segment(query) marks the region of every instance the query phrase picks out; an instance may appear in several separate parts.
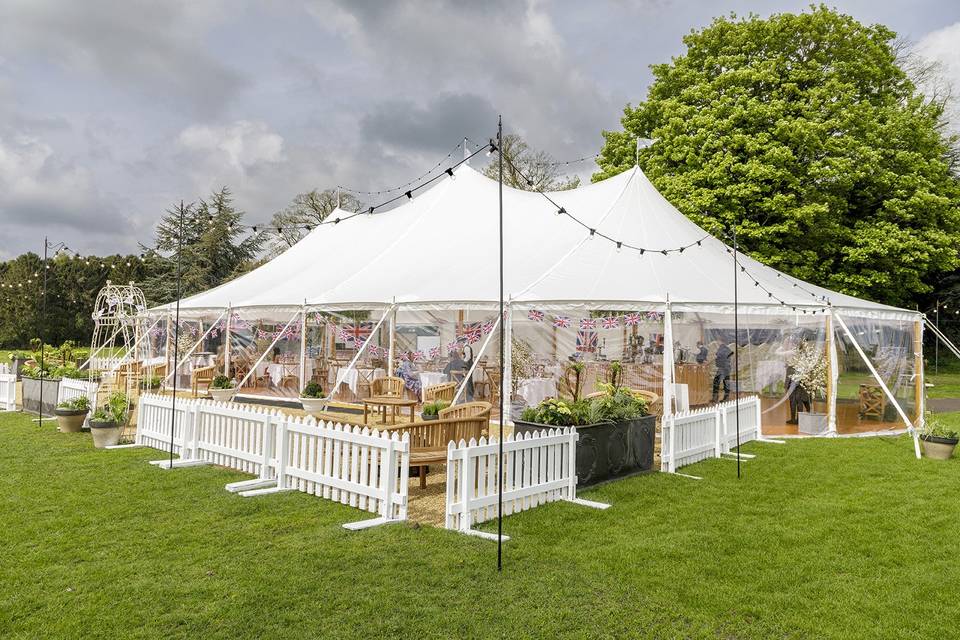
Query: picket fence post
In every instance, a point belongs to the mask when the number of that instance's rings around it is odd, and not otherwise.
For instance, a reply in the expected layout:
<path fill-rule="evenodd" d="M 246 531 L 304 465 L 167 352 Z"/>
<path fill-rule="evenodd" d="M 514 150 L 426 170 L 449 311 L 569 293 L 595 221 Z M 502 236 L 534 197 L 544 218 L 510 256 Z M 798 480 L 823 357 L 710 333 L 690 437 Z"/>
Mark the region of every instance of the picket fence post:
<path fill-rule="evenodd" d="M 460 446 L 461 450 L 461 497 L 462 509 L 460 521 L 460 531 L 469 531 L 471 528 L 471 513 L 469 508 L 470 500 L 470 492 L 473 482 L 472 466 L 467 443 L 461 440 Z M 476 445 L 475 441 L 471 438 L 469 445 L 471 447 Z"/>
<path fill-rule="evenodd" d="M 722 433 L 721 416 L 721 410 L 717 408 L 712 412 L 714 413 L 715 429 L 715 457 L 720 458 L 723 452 L 724 433 Z"/>
<path fill-rule="evenodd" d="M 381 511 L 381 516 L 386 519 L 391 519 L 392 515 L 392 497 L 397 479 L 398 470 L 396 466 L 396 454 L 395 445 L 396 433 L 394 433 L 392 439 L 389 435 L 385 438 L 386 442 L 386 449 L 384 457 L 387 462 L 387 467 L 384 471 L 385 489 Z"/>
<path fill-rule="evenodd" d="M 264 480 L 268 480 L 271 467 L 271 456 L 274 431 L 276 427 L 276 422 L 275 417 L 269 413 L 266 413 L 262 422 L 262 437 L 261 439 L 262 453 L 260 478 Z"/>
<path fill-rule="evenodd" d="M 760 397 L 756 395 L 754 400 L 755 408 L 755 415 L 756 423 L 757 439 L 762 439 L 763 436 L 762 431 L 762 426 L 761 417 L 762 415 Z"/>
<path fill-rule="evenodd" d="M 201 419 L 201 407 L 199 402 L 192 404 L 192 410 L 193 414 L 192 421 L 191 446 L 191 452 L 188 459 L 200 459 L 199 450 L 200 427 Z M 186 434 L 184 434 L 184 453 L 186 453 Z M 181 455 L 181 458 L 187 459 L 187 455 Z"/>
<path fill-rule="evenodd" d="M 287 488 L 285 485 L 285 480 L 288 452 L 287 419 L 280 419 L 278 422 L 277 437 L 280 439 L 277 447 L 277 479 L 276 489 L 281 490 Z"/>
<path fill-rule="evenodd" d="M 672 415 L 667 418 L 667 423 L 669 427 L 669 449 L 668 472 L 673 473 L 676 471 L 676 456 L 675 452 L 676 444 L 676 428 L 675 419 Z"/>
<path fill-rule="evenodd" d="M 564 429 L 565 432 L 569 432 L 568 453 L 568 464 L 569 480 L 568 499 L 572 500 L 576 499 L 576 492 L 578 480 L 576 469 L 576 444 L 579 439 L 579 434 L 575 427 L 569 427 Z"/>

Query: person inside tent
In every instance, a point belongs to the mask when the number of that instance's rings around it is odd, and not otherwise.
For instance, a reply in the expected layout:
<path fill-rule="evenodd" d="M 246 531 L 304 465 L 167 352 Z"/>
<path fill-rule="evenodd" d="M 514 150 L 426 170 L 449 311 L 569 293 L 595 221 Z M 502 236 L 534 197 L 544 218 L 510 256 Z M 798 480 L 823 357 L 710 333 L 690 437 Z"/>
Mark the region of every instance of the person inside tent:
<path fill-rule="evenodd" d="M 414 364 L 415 356 L 413 352 L 408 352 L 400 356 L 395 373 L 396 376 L 404 379 L 404 386 L 419 397 L 421 392 L 421 383 L 419 375 Z"/>
<path fill-rule="evenodd" d="M 695 357 L 697 364 L 703 364 L 707 361 L 708 357 L 708 350 L 706 346 L 702 341 L 697 341 L 697 352 Z"/>
<path fill-rule="evenodd" d="M 712 392 L 711 403 L 716 403 L 718 400 L 719 388 L 722 381 L 724 393 L 722 401 L 728 401 L 730 393 L 730 378 L 733 352 L 726 343 L 721 342 L 715 356 L 715 360 L 716 372 L 712 384 Z"/>
<path fill-rule="evenodd" d="M 451 382 L 455 382 L 460 385 L 473 365 L 473 361 L 474 357 L 472 348 L 468 343 L 452 355 L 450 361 L 446 366 L 443 371 Z M 467 379 L 465 392 L 468 401 L 472 401 L 474 396 L 473 379 Z"/>

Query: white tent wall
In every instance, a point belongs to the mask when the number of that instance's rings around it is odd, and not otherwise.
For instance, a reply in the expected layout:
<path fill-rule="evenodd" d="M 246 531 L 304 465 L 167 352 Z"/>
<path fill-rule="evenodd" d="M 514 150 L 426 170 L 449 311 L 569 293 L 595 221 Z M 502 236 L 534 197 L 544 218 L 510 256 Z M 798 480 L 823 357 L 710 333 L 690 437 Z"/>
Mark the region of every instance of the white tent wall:
<path fill-rule="evenodd" d="M 903 429 L 911 425 L 920 425 L 922 421 L 923 403 L 922 321 L 919 316 L 912 320 L 885 320 L 855 315 L 848 312 L 836 312 L 835 316 L 834 335 L 838 360 L 837 410 L 838 430 L 853 429 L 866 432 Z M 901 412 L 908 417 L 908 421 L 902 420 Z M 884 385 L 893 398 L 887 396 Z"/>

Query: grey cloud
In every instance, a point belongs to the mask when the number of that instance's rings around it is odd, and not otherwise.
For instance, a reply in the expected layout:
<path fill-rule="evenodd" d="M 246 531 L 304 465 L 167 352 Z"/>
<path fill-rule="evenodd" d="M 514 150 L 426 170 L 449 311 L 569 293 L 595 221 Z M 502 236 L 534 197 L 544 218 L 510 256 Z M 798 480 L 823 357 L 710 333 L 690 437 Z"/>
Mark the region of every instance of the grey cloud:
<path fill-rule="evenodd" d="M 146 0 L 128 0 L 118 3 L 107 0 L 86 0 L 82 2 L 56 2 L 52 0 L 11 0 L 0 5 L 0 51 L 8 56 L 20 56 L 29 52 L 70 72 L 92 72 L 109 81 L 113 88 L 125 93 L 134 90 L 154 100 L 162 100 L 170 109 L 188 105 L 200 113 L 215 113 L 244 86 L 244 79 L 240 73 L 209 53 L 203 45 L 205 29 L 213 14 L 203 8 L 215 9 L 210 3 L 193 3 L 186 1 L 154 2 Z"/>
<path fill-rule="evenodd" d="M 484 141 L 495 131 L 497 112 L 485 97 L 467 94 L 445 94 L 422 105 L 410 100 L 391 100 L 379 103 L 361 119 L 361 133 L 371 144 L 400 149 L 413 149 L 421 151 L 446 151 L 464 136 L 480 142 Z"/>

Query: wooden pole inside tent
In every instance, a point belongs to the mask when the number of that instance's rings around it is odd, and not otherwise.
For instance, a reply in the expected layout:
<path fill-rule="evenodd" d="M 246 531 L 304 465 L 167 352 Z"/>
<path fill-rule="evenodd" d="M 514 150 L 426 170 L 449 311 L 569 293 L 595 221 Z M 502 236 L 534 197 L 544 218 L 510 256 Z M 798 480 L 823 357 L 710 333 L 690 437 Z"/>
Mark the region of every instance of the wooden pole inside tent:
<path fill-rule="evenodd" d="M 224 344 L 224 366 L 223 375 L 229 378 L 230 376 L 231 365 L 232 319 L 232 307 L 228 305 L 227 316 L 225 321 Z"/>
<path fill-rule="evenodd" d="M 832 432 L 836 432 L 836 421 L 835 402 L 833 402 L 834 394 L 836 387 L 834 383 L 834 377 L 835 369 L 833 359 L 833 333 L 832 320 L 831 315 L 825 315 L 825 332 L 824 355 L 826 363 L 826 397 L 828 421 L 828 431 Z"/>
<path fill-rule="evenodd" d="M 915 398 L 914 421 L 916 425 L 923 426 L 925 417 L 924 412 L 925 406 L 924 385 L 924 366 L 922 350 L 923 350 L 923 321 L 921 317 L 914 321 L 914 394 Z"/>
<path fill-rule="evenodd" d="M 306 386 L 306 361 L 307 349 L 306 345 L 307 323 L 307 313 L 305 305 L 301 310 L 300 350 L 299 377 L 300 390 Z"/>
<path fill-rule="evenodd" d="M 387 376 L 393 376 L 394 374 L 395 353 L 396 339 L 396 309 L 390 315 L 389 320 L 388 333 L 389 331 L 388 342 L 388 369 Z"/>

